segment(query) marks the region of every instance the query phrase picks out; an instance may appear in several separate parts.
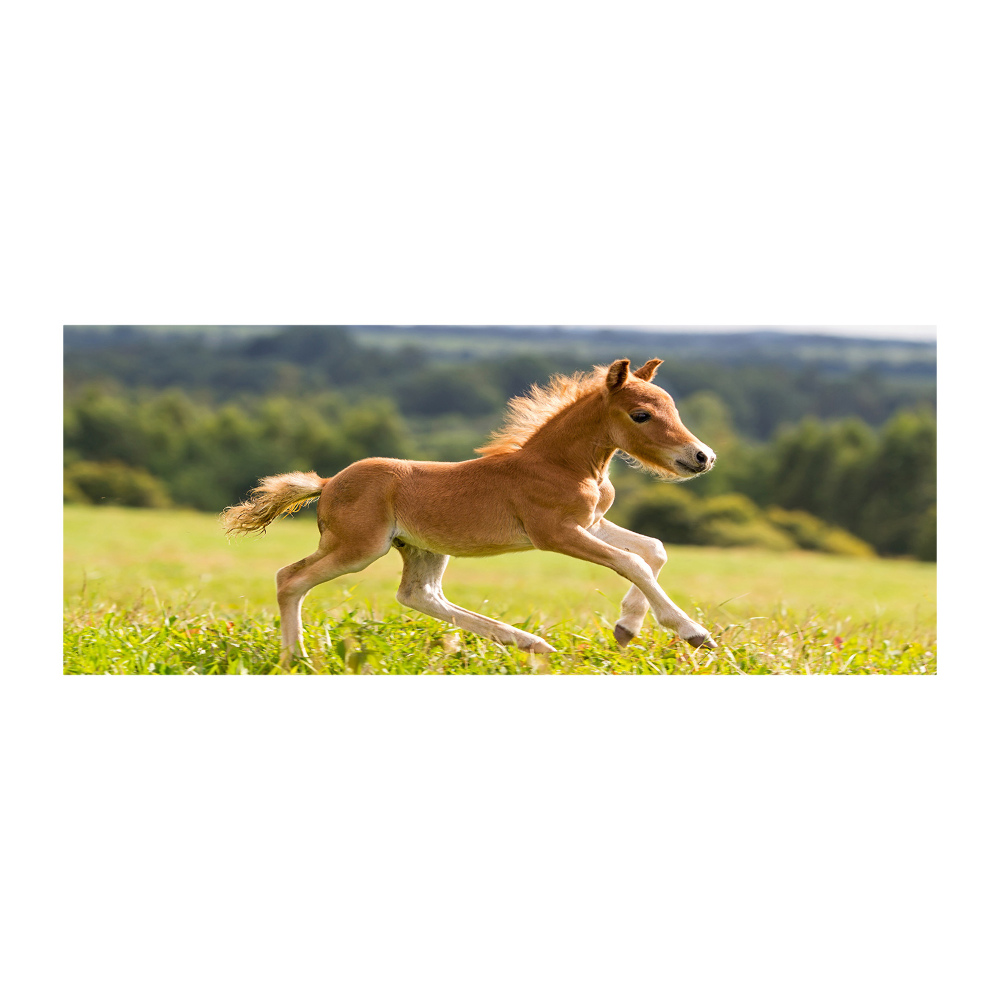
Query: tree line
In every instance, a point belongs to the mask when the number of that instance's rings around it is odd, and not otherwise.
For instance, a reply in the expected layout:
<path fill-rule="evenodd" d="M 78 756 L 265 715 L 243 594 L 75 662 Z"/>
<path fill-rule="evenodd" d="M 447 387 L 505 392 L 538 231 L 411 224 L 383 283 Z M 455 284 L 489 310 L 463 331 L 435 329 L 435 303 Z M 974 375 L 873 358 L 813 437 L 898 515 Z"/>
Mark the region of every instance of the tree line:
<path fill-rule="evenodd" d="M 451 416 L 474 420 L 500 414 L 506 399 L 523 393 L 535 382 L 544 383 L 553 372 L 568 372 L 613 360 L 616 355 L 583 357 L 569 345 L 559 350 L 518 349 L 518 353 L 460 361 L 439 359 L 418 345 L 407 344 L 391 349 L 365 345 L 339 326 L 282 327 L 259 336 L 224 341 L 182 333 L 151 335 L 140 328 L 121 327 L 101 333 L 85 327 L 66 327 L 64 364 L 66 392 L 70 397 L 95 382 L 125 390 L 178 388 L 214 404 L 235 400 L 252 406 L 252 399 L 267 396 L 304 397 L 335 389 L 353 398 L 382 397 L 393 400 L 403 417 L 421 419 Z M 935 408 L 933 371 L 903 369 L 893 372 L 873 363 L 854 371 L 835 366 L 745 358 L 720 352 L 718 360 L 668 359 L 658 372 L 658 383 L 679 400 L 707 391 L 724 400 L 735 428 L 747 440 L 768 441 L 780 426 L 814 416 L 826 420 L 854 416 L 877 428 L 901 408 Z"/>

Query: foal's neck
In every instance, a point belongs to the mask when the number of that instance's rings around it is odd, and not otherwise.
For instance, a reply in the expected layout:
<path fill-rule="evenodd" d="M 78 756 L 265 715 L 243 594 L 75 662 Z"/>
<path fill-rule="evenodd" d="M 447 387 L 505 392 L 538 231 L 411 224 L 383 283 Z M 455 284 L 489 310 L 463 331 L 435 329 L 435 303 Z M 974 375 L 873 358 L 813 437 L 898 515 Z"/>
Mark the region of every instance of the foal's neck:
<path fill-rule="evenodd" d="M 598 394 L 585 397 L 571 404 L 548 421 L 524 444 L 522 450 L 568 469 L 581 479 L 594 479 L 599 482 L 606 478 L 611 459 L 617 448 L 611 441 L 604 423 L 606 412 L 602 397 Z"/>

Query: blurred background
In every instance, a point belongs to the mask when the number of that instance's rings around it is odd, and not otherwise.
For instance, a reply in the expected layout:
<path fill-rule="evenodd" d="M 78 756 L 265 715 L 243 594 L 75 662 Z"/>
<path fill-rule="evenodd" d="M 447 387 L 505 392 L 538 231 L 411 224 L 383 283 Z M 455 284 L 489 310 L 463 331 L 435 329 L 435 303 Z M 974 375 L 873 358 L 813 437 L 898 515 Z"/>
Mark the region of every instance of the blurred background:
<path fill-rule="evenodd" d="M 813 550 L 846 555 L 936 560 L 936 345 L 933 328 L 678 329 L 665 327 L 137 326 L 65 326 L 64 331 L 65 468 L 64 497 L 66 503 L 188 508 L 214 512 L 239 501 L 260 477 L 299 468 L 330 476 L 359 458 L 377 456 L 454 461 L 469 459 L 502 419 L 506 400 L 557 372 L 567 373 L 628 356 L 636 367 L 654 356 L 665 359 L 655 381 L 674 396 L 685 424 L 719 454 L 712 473 L 687 484 L 663 484 L 615 459 L 611 474 L 618 494 L 610 519 L 669 543 Z"/>

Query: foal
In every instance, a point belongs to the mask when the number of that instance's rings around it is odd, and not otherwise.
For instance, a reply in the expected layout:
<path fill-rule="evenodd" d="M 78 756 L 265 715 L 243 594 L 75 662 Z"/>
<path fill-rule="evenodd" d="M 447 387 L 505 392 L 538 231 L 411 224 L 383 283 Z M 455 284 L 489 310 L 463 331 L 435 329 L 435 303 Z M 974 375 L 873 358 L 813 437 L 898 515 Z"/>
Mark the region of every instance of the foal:
<path fill-rule="evenodd" d="M 281 622 L 281 666 L 286 667 L 295 655 L 305 656 L 301 635 L 301 607 L 305 594 L 314 586 L 344 574 L 359 572 L 395 546 L 403 558 L 403 573 L 397 597 L 401 604 L 498 642 L 536 653 L 554 650 L 540 637 L 450 603 L 443 595 L 441 581 L 449 556 L 485 556 L 534 548 L 558 552 L 611 568 L 631 583 L 613 633 L 622 647 L 637 635 L 649 606 L 659 624 L 673 629 L 692 646 L 717 646 L 708 632 L 672 602 L 655 580 L 667 557 L 661 541 L 618 527 L 604 518 L 615 496 L 607 474 L 612 456 L 619 449 L 661 478 L 678 483 L 710 470 L 716 455 L 683 426 L 671 396 L 650 382 L 661 361 L 654 358 L 632 373 L 626 358 L 586 375 L 554 376 L 548 385 L 510 402 L 508 420 L 479 451 L 483 458 L 454 463 L 371 458 L 358 461 L 329 479 L 301 471 L 263 478 L 247 503 L 225 509 L 221 517 L 227 534 L 262 532 L 277 515 L 289 513 L 318 497 L 319 545 L 315 553 L 279 570 L 276 579 Z"/>

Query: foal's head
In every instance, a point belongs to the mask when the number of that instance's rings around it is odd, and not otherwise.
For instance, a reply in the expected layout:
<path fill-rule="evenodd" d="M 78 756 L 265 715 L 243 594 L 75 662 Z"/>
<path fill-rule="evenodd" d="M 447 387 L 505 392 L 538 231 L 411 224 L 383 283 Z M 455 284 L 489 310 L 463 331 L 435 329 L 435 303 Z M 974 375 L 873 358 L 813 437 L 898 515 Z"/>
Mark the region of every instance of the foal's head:
<path fill-rule="evenodd" d="M 650 382 L 662 360 L 655 358 L 631 373 L 628 358 L 613 362 L 608 370 L 604 389 L 608 407 L 608 425 L 613 444 L 656 474 L 672 481 L 683 481 L 707 472 L 715 463 L 715 452 L 692 435 L 682 423 L 672 397 Z"/>

